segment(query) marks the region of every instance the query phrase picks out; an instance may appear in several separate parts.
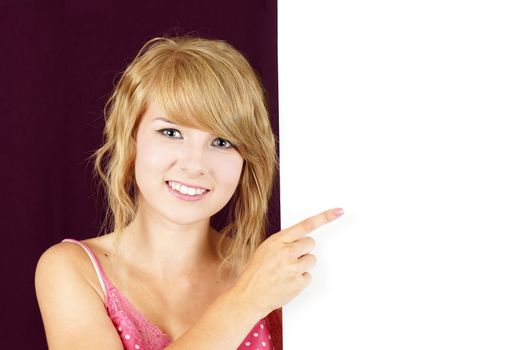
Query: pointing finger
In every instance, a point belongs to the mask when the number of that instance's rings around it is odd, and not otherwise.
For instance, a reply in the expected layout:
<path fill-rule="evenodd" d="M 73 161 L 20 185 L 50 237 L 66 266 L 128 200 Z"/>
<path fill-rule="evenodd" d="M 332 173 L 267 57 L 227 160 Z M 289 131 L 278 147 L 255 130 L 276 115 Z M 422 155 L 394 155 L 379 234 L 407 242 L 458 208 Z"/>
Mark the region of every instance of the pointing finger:
<path fill-rule="evenodd" d="M 331 209 L 320 213 L 304 220 L 282 231 L 281 230 L 282 235 L 281 238 L 285 243 L 289 243 L 293 242 L 311 232 L 315 230 L 321 226 L 334 220 L 341 216 L 343 213 L 342 208 L 338 208 L 334 209 Z M 340 210 L 341 214 L 335 214 Z"/>

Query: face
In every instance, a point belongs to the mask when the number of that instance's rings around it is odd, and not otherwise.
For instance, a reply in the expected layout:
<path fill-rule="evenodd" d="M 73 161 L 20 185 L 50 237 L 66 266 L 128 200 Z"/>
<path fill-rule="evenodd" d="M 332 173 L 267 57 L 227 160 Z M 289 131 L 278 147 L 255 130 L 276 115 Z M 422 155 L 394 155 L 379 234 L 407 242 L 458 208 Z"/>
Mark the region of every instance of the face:
<path fill-rule="evenodd" d="M 240 177 L 244 160 L 238 152 L 229 141 L 218 137 L 203 130 L 183 127 L 170 122 L 162 109 L 153 99 L 144 114 L 137 130 L 136 143 L 135 176 L 139 191 L 139 207 L 145 206 L 146 211 L 152 210 L 170 221 L 180 224 L 189 224 L 207 220 L 226 205 L 236 190 Z M 180 190 L 184 193 L 186 189 L 177 187 L 173 189 L 170 185 L 171 181 L 198 187 L 207 188 L 207 192 L 197 200 L 189 200 L 181 198 Z"/>

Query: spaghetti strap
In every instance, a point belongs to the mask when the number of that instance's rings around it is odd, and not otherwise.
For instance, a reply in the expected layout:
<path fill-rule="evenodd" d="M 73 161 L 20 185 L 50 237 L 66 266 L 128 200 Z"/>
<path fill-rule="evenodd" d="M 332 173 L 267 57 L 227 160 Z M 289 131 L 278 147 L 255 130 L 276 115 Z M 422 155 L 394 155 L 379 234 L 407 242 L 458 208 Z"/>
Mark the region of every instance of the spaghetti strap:
<path fill-rule="evenodd" d="M 106 296 L 108 287 L 108 280 L 96 256 L 92 250 L 88 246 L 82 242 L 75 239 L 68 238 L 61 241 L 64 242 L 69 242 L 77 244 L 81 246 L 85 250 L 89 257 L 92 263 L 104 293 L 105 298 Z"/>

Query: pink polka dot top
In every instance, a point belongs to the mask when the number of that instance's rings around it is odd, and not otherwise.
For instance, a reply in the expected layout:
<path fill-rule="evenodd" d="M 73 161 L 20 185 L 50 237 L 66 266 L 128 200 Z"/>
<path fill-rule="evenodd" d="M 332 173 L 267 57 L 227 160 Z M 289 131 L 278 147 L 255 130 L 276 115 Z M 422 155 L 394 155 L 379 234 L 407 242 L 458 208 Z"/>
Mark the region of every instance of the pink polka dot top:
<path fill-rule="evenodd" d="M 105 295 L 104 303 L 107 313 L 119 335 L 125 350 L 158 350 L 163 349 L 169 345 L 173 340 L 157 326 L 148 321 L 120 292 L 116 287 L 111 284 L 104 272 L 94 252 L 84 243 L 74 239 L 64 239 L 63 242 L 69 242 L 78 244 L 86 251 L 93 265 Z M 238 347 L 237 350 L 273 350 L 268 319 L 265 317 L 257 322 L 249 333 Z"/>

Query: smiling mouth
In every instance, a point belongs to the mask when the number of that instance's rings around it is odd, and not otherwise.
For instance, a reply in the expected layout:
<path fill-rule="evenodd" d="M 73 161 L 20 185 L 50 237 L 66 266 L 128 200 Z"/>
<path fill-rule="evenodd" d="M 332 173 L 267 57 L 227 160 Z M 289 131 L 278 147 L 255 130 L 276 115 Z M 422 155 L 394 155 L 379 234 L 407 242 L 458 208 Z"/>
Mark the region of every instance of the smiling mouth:
<path fill-rule="evenodd" d="M 195 197 L 199 197 L 205 194 L 210 191 L 210 190 L 202 188 L 195 188 L 182 185 L 179 184 L 174 182 L 169 181 L 165 181 L 165 182 L 170 189 L 182 195 L 186 196 Z"/>

